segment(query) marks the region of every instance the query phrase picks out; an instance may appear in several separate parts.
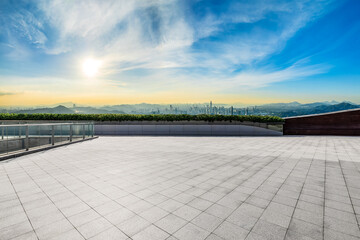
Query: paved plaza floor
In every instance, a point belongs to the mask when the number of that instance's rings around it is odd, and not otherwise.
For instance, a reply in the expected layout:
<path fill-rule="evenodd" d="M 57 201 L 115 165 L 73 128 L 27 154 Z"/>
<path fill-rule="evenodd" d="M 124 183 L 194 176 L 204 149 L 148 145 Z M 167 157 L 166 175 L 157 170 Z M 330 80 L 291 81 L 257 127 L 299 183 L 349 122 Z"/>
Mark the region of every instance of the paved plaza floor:
<path fill-rule="evenodd" d="M 68 239 L 75 240 L 80 239 L 189 240 L 252 239 L 360 239 L 360 137 L 320 137 L 284 136 L 280 137 L 104 137 L 25 156 L 0 163 L 0 239 Z"/>

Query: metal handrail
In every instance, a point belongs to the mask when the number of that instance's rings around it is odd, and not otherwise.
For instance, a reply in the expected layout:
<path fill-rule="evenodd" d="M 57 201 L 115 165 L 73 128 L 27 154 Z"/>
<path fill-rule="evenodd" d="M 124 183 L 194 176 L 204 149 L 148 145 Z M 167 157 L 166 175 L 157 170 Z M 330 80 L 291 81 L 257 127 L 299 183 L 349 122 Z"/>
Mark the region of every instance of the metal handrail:
<path fill-rule="evenodd" d="M 38 124 L 34 123 L 26 124 L 0 124 L 0 155 L 22 150 L 27 151 L 31 148 L 39 148 L 50 145 L 52 146 L 58 143 L 69 143 L 73 142 L 74 138 L 79 140 L 87 138 L 94 137 L 94 123 L 90 122 L 76 122 L 72 123 L 44 123 Z M 68 129 L 63 129 L 62 126 L 69 126 Z M 42 129 L 40 128 L 44 126 L 48 128 Z M 56 128 L 60 126 L 57 130 Z M 74 127 L 77 126 L 77 129 Z"/>
<path fill-rule="evenodd" d="M 94 124 L 91 122 L 86 122 L 82 123 L 76 122 L 74 123 L 49 123 L 33 124 L 34 123 L 26 124 L 0 124 L 0 127 L 10 127 L 27 126 L 39 126 L 37 125 L 41 126 L 56 125 L 79 125 L 90 124 Z"/>

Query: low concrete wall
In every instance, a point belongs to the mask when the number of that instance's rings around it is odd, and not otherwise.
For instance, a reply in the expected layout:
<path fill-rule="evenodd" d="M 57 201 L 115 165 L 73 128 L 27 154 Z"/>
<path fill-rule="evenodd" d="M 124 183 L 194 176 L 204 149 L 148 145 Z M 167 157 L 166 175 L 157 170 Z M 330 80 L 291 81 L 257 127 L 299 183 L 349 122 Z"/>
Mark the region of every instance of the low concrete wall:
<path fill-rule="evenodd" d="M 148 135 L 171 136 L 179 136 L 183 135 L 188 136 L 281 136 L 282 132 L 254 126 L 238 125 L 178 125 L 162 124 L 156 125 L 154 124 L 150 125 L 146 124 L 142 125 L 129 125 L 101 124 L 97 123 L 94 127 L 95 127 L 95 135 Z"/>
<path fill-rule="evenodd" d="M 283 123 L 262 123 L 243 121 L 245 122 L 235 121 L 216 121 L 212 122 L 202 121 L 126 121 L 119 122 L 115 121 L 107 121 L 105 122 L 94 122 L 95 135 L 148 135 L 179 136 L 183 135 L 192 136 L 278 136 L 282 135 L 283 127 Z M 35 123 L 64 122 L 62 121 L 24 121 L 6 120 L 1 122 L 2 124 Z"/>

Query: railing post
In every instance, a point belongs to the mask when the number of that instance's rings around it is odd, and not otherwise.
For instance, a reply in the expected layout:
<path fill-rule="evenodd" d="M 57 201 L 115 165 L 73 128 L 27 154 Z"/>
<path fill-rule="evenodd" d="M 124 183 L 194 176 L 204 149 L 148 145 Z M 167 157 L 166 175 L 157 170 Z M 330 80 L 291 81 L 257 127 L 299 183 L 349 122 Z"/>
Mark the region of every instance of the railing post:
<path fill-rule="evenodd" d="M 72 142 L 73 134 L 73 124 L 70 124 L 70 134 L 69 132 L 70 136 L 69 138 L 70 142 Z"/>
<path fill-rule="evenodd" d="M 85 125 L 83 123 L 82 127 L 83 139 L 85 139 Z"/>
<path fill-rule="evenodd" d="M 91 136 L 94 137 L 94 124 L 89 125 L 91 126 L 91 131 L 92 129 L 91 133 Z"/>
<path fill-rule="evenodd" d="M 2 127 L 2 139 L 4 139 L 4 131 L 5 127 Z"/>
<path fill-rule="evenodd" d="M 8 132 L 8 127 L 6 127 L 6 133 L 5 133 L 7 138 L 6 145 L 6 151 L 8 154 L 8 144 L 9 140 L 8 137 L 9 139 Z"/>
<path fill-rule="evenodd" d="M 30 126 L 26 125 L 26 131 L 25 146 L 27 152 L 29 149 L 29 127 Z"/>
<path fill-rule="evenodd" d="M 55 142 L 54 138 L 55 132 L 55 127 L 53 124 L 51 127 L 51 143 L 53 146 Z"/>

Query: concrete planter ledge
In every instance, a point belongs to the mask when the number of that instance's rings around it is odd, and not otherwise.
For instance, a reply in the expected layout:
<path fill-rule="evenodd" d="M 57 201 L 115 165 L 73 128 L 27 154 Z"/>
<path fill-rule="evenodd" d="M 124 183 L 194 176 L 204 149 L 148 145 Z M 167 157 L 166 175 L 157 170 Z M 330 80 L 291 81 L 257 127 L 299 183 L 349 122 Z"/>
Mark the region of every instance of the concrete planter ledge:
<path fill-rule="evenodd" d="M 95 127 L 95 135 L 125 135 L 123 136 L 132 135 L 136 135 L 181 136 L 282 136 L 282 131 L 276 130 L 276 126 L 272 129 L 261 127 L 236 124 L 229 124 L 225 125 L 215 124 L 167 124 L 104 124 L 97 123 L 94 127 Z"/>

